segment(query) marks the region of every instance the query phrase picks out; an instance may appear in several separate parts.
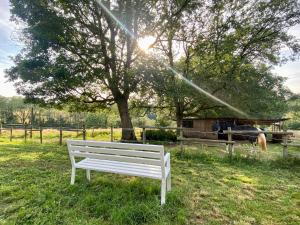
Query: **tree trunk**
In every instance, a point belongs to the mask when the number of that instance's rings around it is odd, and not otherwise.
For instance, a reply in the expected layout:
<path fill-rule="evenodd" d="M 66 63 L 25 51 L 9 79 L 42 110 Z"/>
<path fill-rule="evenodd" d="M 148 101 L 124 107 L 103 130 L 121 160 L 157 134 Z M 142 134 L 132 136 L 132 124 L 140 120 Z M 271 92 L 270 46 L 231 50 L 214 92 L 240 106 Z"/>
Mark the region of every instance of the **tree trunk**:
<path fill-rule="evenodd" d="M 131 118 L 129 113 L 128 100 L 128 99 L 122 97 L 116 101 L 118 108 L 119 113 L 121 121 L 122 133 L 122 140 L 136 140 L 136 137 L 134 132 L 132 123 Z"/>
<path fill-rule="evenodd" d="M 176 116 L 177 128 L 180 128 L 182 126 L 183 116 L 183 103 L 179 101 L 176 101 Z M 178 136 L 180 132 L 179 131 L 178 129 L 177 132 Z"/>
<path fill-rule="evenodd" d="M 176 115 L 177 128 L 180 128 L 182 125 L 183 116 L 179 114 Z"/>

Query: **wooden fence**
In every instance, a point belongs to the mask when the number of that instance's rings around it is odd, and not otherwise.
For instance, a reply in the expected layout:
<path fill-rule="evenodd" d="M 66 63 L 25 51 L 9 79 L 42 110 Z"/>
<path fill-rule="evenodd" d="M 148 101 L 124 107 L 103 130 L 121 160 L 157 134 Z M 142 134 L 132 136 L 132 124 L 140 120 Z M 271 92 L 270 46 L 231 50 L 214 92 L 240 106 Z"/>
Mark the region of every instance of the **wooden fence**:
<path fill-rule="evenodd" d="M 79 134 L 82 134 L 82 139 L 85 140 L 87 139 L 87 130 L 84 124 L 82 128 L 78 128 L 60 127 L 42 127 L 34 128 L 33 126 L 27 125 L 12 125 L 8 124 L 5 128 L 1 123 L 0 126 L 0 135 L 2 135 L 3 131 L 8 131 L 9 133 L 9 138 L 11 142 L 14 138 L 13 133 L 14 131 L 19 130 L 17 131 L 23 130 L 24 134 L 24 139 L 25 143 L 28 139 L 28 138 L 32 139 L 33 132 L 39 132 L 39 140 L 42 145 L 43 141 L 43 132 L 48 129 L 51 129 L 59 131 L 59 139 L 58 141 L 61 146 L 63 142 L 63 133 L 66 132 L 76 132 L 78 137 Z M 114 140 L 113 136 L 114 134 L 114 129 L 111 125 L 110 130 L 110 141 L 113 142 Z M 94 133 L 94 129 L 99 129 L 97 128 L 90 128 L 92 129 L 92 133 Z"/>
<path fill-rule="evenodd" d="M 183 130 L 189 130 L 189 128 L 175 127 L 163 127 L 145 126 L 138 129 L 142 129 L 142 133 L 141 142 L 146 144 L 147 140 L 147 130 L 159 129 L 164 130 L 176 130 L 178 134 L 177 140 L 182 151 L 184 143 L 198 143 L 205 144 L 220 145 L 225 146 L 226 150 L 231 158 L 234 152 L 234 146 L 238 143 L 233 140 L 233 135 L 241 135 L 258 134 L 260 133 L 280 135 L 282 136 L 282 144 L 283 148 L 282 153 L 283 157 L 287 157 L 289 155 L 288 150 L 288 146 L 300 147 L 300 144 L 292 143 L 289 141 L 289 137 L 293 136 L 293 132 L 281 131 L 242 131 L 232 130 L 229 126 L 228 130 L 224 130 L 223 133 L 228 135 L 228 140 L 218 140 L 199 138 L 188 138 L 183 136 Z M 63 141 L 63 132 L 76 132 L 78 137 L 79 133 L 83 134 L 82 135 L 82 139 L 85 140 L 87 139 L 87 130 L 84 124 L 81 128 L 55 127 L 43 127 L 35 128 L 29 125 L 17 126 L 11 125 L 7 125 L 4 127 L 0 123 L 0 136 L 4 130 L 9 131 L 9 138 L 11 142 L 13 139 L 13 131 L 16 129 L 20 130 L 24 130 L 24 141 L 26 142 L 28 138 L 32 138 L 33 132 L 39 132 L 39 138 L 41 145 L 43 142 L 43 131 L 46 129 L 53 129 L 59 131 L 59 144 L 62 145 Z M 113 142 L 114 140 L 114 128 L 112 125 L 109 130 L 110 130 L 110 141 Z M 192 132 L 208 133 L 212 133 L 217 134 L 217 132 L 208 132 L 194 131 Z M 93 134 L 95 128 L 91 128 Z M 131 127 L 127 129 L 132 129 Z"/>
<path fill-rule="evenodd" d="M 292 136 L 293 136 L 293 132 L 287 132 L 286 130 L 282 131 L 253 131 L 231 130 L 231 128 L 228 128 L 228 130 L 226 130 L 222 133 L 227 134 L 228 134 L 228 140 L 233 137 L 231 136 L 235 134 L 238 135 L 246 135 L 255 134 L 257 135 L 261 133 L 267 134 L 278 135 L 282 136 L 282 147 L 283 145 L 282 153 L 283 157 L 287 157 L 288 155 L 288 145 L 289 137 Z M 233 145 L 232 143 L 232 147 L 233 149 Z"/>
<path fill-rule="evenodd" d="M 187 138 L 183 137 L 183 131 L 185 130 L 189 131 L 189 128 L 185 128 L 181 127 L 180 128 L 174 127 L 158 127 L 149 126 L 145 127 L 142 127 L 143 131 L 143 137 L 142 139 L 143 143 L 146 143 L 146 135 L 147 129 L 155 129 L 170 130 L 174 130 L 179 131 L 179 137 L 176 139 L 179 141 L 181 150 L 183 150 L 183 144 L 186 143 L 190 143 L 195 142 L 203 144 L 211 144 L 224 145 L 228 153 L 230 158 L 233 156 L 234 151 L 234 147 L 237 143 L 237 141 L 233 141 L 233 135 L 243 135 L 258 134 L 262 133 L 267 134 L 278 135 L 282 136 L 282 140 L 281 138 L 283 148 L 282 153 L 283 157 L 287 157 L 289 155 L 288 150 L 288 146 L 299 147 L 300 147 L 300 144 L 290 143 L 289 142 L 289 136 L 293 136 L 293 132 L 281 131 L 262 131 L 232 130 L 229 126 L 228 130 L 224 130 L 223 134 L 227 134 L 228 138 L 227 140 L 219 140 L 199 138 Z M 217 132 L 210 132 L 193 131 L 193 132 L 206 133 L 212 134 L 211 133 L 217 134 Z"/>

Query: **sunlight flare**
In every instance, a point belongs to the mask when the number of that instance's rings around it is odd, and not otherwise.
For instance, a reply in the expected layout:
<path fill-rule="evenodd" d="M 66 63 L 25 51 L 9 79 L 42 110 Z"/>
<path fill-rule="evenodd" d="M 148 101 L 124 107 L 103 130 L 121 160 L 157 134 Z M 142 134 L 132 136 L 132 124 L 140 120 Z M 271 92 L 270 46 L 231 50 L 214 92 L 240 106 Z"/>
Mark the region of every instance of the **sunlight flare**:
<path fill-rule="evenodd" d="M 146 36 L 142 38 L 140 38 L 137 40 L 138 46 L 142 51 L 147 52 L 152 46 L 156 40 L 155 37 L 151 36 Z"/>

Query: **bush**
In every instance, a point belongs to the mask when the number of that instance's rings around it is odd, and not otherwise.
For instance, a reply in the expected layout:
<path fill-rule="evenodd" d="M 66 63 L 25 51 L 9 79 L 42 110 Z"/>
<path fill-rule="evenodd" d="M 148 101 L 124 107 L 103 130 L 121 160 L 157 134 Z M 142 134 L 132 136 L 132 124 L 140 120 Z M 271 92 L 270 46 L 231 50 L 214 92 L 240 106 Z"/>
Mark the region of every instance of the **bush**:
<path fill-rule="evenodd" d="M 108 127 L 111 123 L 109 120 L 108 114 L 105 112 L 98 112 L 94 113 L 88 113 L 85 118 L 85 123 L 86 127 L 98 127 L 104 128 Z M 112 112 L 111 114 L 113 114 Z"/>
<path fill-rule="evenodd" d="M 155 126 L 158 127 L 167 127 L 171 125 L 171 121 L 166 118 L 162 117 L 158 118 L 157 118 L 155 122 Z"/>
<path fill-rule="evenodd" d="M 147 130 L 146 133 L 146 139 L 148 140 L 165 141 L 173 141 L 173 142 L 177 141 L 177 137 L 175 132 L 174 131 L 156 130 Z M 141 133 L 141 137 L 143 137 L 143 133 Z"/>
<path fill-rule="evenodd" d="M 300 130 L 300 122 L 298 121 L 289 121 L 288 125 L 287 123 L 287 128 L 293 130 Z"/>

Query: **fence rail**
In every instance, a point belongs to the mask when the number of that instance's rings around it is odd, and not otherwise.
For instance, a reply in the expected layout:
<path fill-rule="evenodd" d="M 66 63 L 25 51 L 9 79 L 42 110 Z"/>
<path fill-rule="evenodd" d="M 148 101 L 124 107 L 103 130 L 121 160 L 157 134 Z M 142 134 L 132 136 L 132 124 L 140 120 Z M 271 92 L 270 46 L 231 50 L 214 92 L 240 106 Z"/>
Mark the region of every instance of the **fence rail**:
<path fill-rule="evenodd" d="M 244 130 L 224 130 L 223 133 L 226 134 L 262 134 L 260 133 L 268 134 L 272 134 L 289 135 L 293 135 L 293 132 L 281 131 L 254 131 L 248 130 L 250 131 Z"/>
<path fill-rule="evenodd" d="M 300 143 L 288 143 L 285 145 L 295 147 L 300 147 Z"/>

